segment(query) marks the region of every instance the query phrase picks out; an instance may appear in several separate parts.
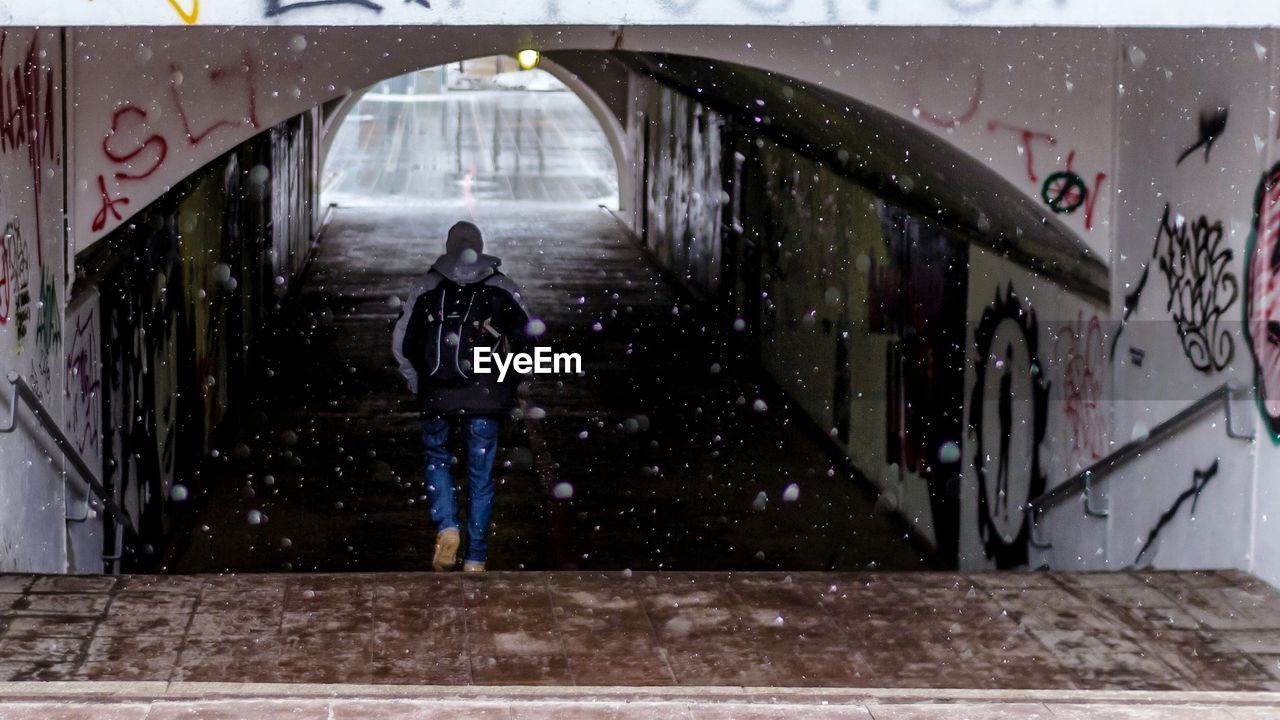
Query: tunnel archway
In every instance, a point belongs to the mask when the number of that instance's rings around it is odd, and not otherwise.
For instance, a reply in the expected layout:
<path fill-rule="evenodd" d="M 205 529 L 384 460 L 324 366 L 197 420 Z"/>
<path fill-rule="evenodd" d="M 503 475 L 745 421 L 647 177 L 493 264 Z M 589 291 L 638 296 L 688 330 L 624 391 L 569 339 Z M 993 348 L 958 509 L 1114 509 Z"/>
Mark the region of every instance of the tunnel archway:
<path fill-rule="evenodd" d="M 939 246 L 972 244 L 1066 285 L 1075 294 L 1095 299 L 1106 294 L 1106 270 L 1069 229 L 1023 195 L 1012 183 L 947 141 L 888 110 L 789 75 L 700 56 L 576 49 L 578 63 L 614 63 L 625 68 L 628 136 L 624 142 L 615 134 L 612 147 L 644 152 L 621 165 L 646 181 L 644 197 L 681 198 L 666 216 L 676 218 L 668 237 L 648 243 L 660 263 L 703 291 L 717 292 L 720 250 L 692 248 L 699 241 L 720 242 L 717 216 L 730 204 L 747 207 L 724 190 L 740 188 L 737 175 L 726 185 L 715 172 L 731 170 L 721 149 L 759 164 L 748 209 L 774 235 L 763 238 L 761 255 L 735 258 L 750 265 L 739 298 L 768 297 L 769 301 L 749 308 L 748 317 L 767 331 L 806 325 L 797 308 L 812 301 L 804 292 L 794 292 L 807 271 L 848 273 L 847 287 L 858 286 L 851 267 L 862 273 L 887 264 L 890 273 L 902 273 L 907 264 L 892 253 L 914 254 L 919 227 L 930 226 Z M 824 224 L 817 205 L 791 216 L 796 200 L 824 186 L 851 185 L 861 189 L 839 191 L 860 209 L 863 227 L 897 223 L 904 228 L 895 247 L 815 265 L 797 261 L 798 250 L 784 248 L 795 240 L 814 241 Z M 830 356 L 811 366 L 820 383 L 836 385 L 804 409 L 843 439 L 850 433 L 844 419 L 852 391 L 847 377 L 835 380 Z M 618 114 L 616 77 L 593 86 L 602 111 Z M 656 105 L 640 109 L 631 91 L 637 83 L 650 83 L 661 96 Z M 910 334 L 903 318 L 872 320 L 872 332 Z M 738 127 L 737 146 L 718 146 L 719 115 Z M 193 146 L 230 132 L 235 124 L 221 120 L 200 133 Z M 845 317 L 822 317 L 823 334 L 856 321 L 848 310 Z M 675 157 L 701 160 L 708 175 L 680 161 L 663 165 L 664 147 Z M 964 267 L 967 256 L 938 251 L 937 261 L 949 267 Z M 835 366 L 851 366 L 849 343 L 839 342 L 834 350 Z M 943 297 L 941 305 L 960 310 L 969 302 L 961 283 L 958 295 Z M 964 382 L 963 363 L 952 363 L 950 398 Z M 775 331 L 773 340 L 779 347 L 794 347 L 807 340 Z M 826 304 L 845 308 L 848 288 L 825 288 L 834 293 Z M 878 291 L 897 281 L 869 272 L 867 282 Z M 679 216 L 694 207 L 707 225 L 696 227 Z M 964 336 L 953 333 L 939 347 L 962 348 Z M 927 441 L 958 447 L 960 431 L 954 428 L 949 438 Z M 950 328 L 963 334 L 965 316 L 952 314 Z M 917 281 L 922 286 L 946 286 L 946 278 L 932 277 Z M 664 179 L 650 185 L 652 160 Z M 201 128 L 183 114 L 184 131 Z M 693 188 L 685 182 L 692 175 L 706 183 Z M 265 123 L 266 111 L 243 122 Z M 647 225 L 631 227 L 650 241 Z M 761 148 L 772 145 L 772 159 L 764 160 Z M 927 465 L 917 455 L 908 459 L 916 467 Z M 613 81 L 613 103 L 603 99 Z M 749 283 L 763 281 L 765 292 Z M 954 526 L 940 531 L 954 537 Z M 955 411 L 950 425 L 960 427 Z M 762 263 L 769 277 L 758 276 Z M 770 406 L 761 394 L 759 407 Z M 774 372 L 797 372 L 784 366 Z M 934 348 L 916 348 L 926 355 Z"/>
<path fill-rule="evenodd" d="M 608 145 L 614 161 L 614 174 L 617 179 L 617 199 L 619 211 L 627 211 L 626 204 L 631 195 L 630 189 L 631 175 L 628 169 L 630 161 L 626 132 L 619 117 L 591 85 L 551 58 L 541 57 L 536 70 L 546 72 L 561 83 L 578 98 L 595 119 Z M 324 178 L 325 168 L 334 143 L 351 112 L 372 89 L 389 78 L 382 78 L 366 87 L 325 105 L 322 110 L 322 118 L 318 172 Z M 477 58 L 462 58 L 457 62 L 467 62 Z"/>

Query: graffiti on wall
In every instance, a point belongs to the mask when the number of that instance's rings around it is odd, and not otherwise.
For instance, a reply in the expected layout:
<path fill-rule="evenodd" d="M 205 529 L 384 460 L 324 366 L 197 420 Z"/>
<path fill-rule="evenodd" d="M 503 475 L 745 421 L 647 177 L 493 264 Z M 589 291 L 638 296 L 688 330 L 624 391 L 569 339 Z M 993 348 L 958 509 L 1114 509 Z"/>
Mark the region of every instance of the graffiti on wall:
<path fill-rule="evenodd" d="M 1027 564 L 1030 527 L 1024 504 L 1044 492 L 1047 478 L 1041 468 L 1040 456 L 1047 426 L 1047 412 L 1050 387 L 1039 356 L 1039 328 L 1035 312 L 1021 301 L 1010 282 L 1004 292 L 997 291 L 994 302 L 985 309 L 974 334 L 976 377 L 970 401 L 969 434 L 975 444 L 973 460 L 978 482 L 978 528 L 986 556 L 1002 570 Z"/>
<path fill-rule="evenodd" d="M 1217 106 L 1211 109 L 1201 109 L 1198 125 L 1198 138 L 1196 142 L 1184 150 L 1177 160 L 1176 165 L 1180 164 L 1198 150 L 1203 149 L 1204 153 L 1204 162 L 1208 163 L 1212 147 L 1225 131 L 1229 114 L 1229 108 L 1224 106 Z"/>
<path fill-rule="evenodd" d="M 27 247 L 27 242 L 22 235 L 19 217 L 13 217 L 5 226 L 3 236 L 0 236 L 0 325 L 14 324 L 16 339 L 20 342 L 26 337 L 31 313 L 30 270 L 30 258 Z"/>
<path fill-rule="evenodd" d="M 67 340 L 64 370 L 64 391 L 67 402 L 64 426 L 67 436 L 81 455 L 87 458 L 100 458 L 101 415 L 100 392 L 100 345 L 99 318 L 94 304 L 88 304 L 69 319 L 69 336 Z"/>
<path fill-rule="evenodd" d="M 926 479 L 938 553 L 950 561 L 958 556 L 960 454 L 946 449 L 958 446 L 963 430 L 965 302 L 968 295 L 967 274 L 953 270 L 968 267 L 968 244 L 953 241 L 939 228 L 889 204 L 877 202 L 887 263 L 880 265 L 873 260 L 868 267 L 868 289 L 869 331 L 892 336 L 886 350 L 886 462 L 898 464 Z"/>
<path fill-rule="evenodd" d="M 914 98 L 912 109 L 913 115 L 937 127 L 947 130 L 959 127 L 973 120 L 981 106 L 984 91 L 985 71 L 981 64 L 970 58 L 944 58 L 936 55 L 925 58 L 919 65 L 918 70 L 911 80 L 912 86 L 910 93 Z"/>
<path fill-rule="evenodd" d="M 1086 320 L 1082 311 L 1075 320 L 1061 325 L 1056 333 L 1054 353 L 1059 362 L 1063 363 L 1062 411 L 1066 429 L 1070 436 L 1070 460 L 1073 468 L 1082 468 L 1101 458 L 1105 452 L 1106 420 L 1103 403 L 1104 378 L 1106 370 L 1103 334 L 1099 317 L 1094 313 Z"/>
<path fill-rule="evenodd" d="M 1057 214 L 1072 214 L 1082 210 L 1084 229 L 1092 230 L 1096 201 L 1108 175 L 1098 170 L 1090 181 L 1075 168 L 1076 149 L 1068 150 L 1063 165 L 1052 169 L 1042 175 L 1037 169 L 1037 146 L 1054 147 L 1058 146 L 1058 139 L 1050 133 L 1007 123 L 997 120 L 987 122 L 987 130 L 993 134 L 1004 133 L 1017 138 L 1017 153 L 1023 158 L 1028 182 L 1039 191 L 1039 197 L 1050 210 Z"/>
<path fill-rule="evenodd" d="M 55 368 L 61 365 L 59 355 L 61 351 L 62 335 L 62 309 L 58 299 L 56 279 L 51 271 L 46 270 L 42 272 L 39 288 L 39 298 L 36 308 L 34 346 L 29 367 L 29 378 L 32 389 L 41 400 L 47 402 L 52 395 Z"/>
<path fill-rule="evenodd" d="M 1121 330 L 1137 308 L 1148 283 L 1151 270 L 1154 265 L 1165 279 L 1168 293 L 1166 309 L 1172 319 L 1186 357 L 1195 369 L 1208 374 L 1226 369 L 1234 357 L 1235 341 L 1224 318 L 1239 295 L 1239 281 L 1230 268 L 1235 252 L 1224 243 L 1223 221 L 1210 221 L 1204 214 L 1190 221 L 1166 204 L 1153 245 L 1151 258 L 1145 265 L 1133 289 L 1125 296 Z M 1113 359 L 1120 334 L 1118 330 L 1110 352 Z"/>
<path fill-rule="evenodd" d="M 166 0 L 175 11 L 180 19 L 187 24 L 193 24 L 198 21 L 199 11 L 199 0 L 190 0 L 190 9 L 185 8 L 180 0 Z"/>
<path fill-rule="evenodd" d="M 1096 203 L 1107 177 L 1106 172 L 1098 171 L 1090 178 L 1076 168 L 1076 150 L 1068 149 L 1060 165 L 1042 167 L 1037 158 L 1045 148 L 1057 148 L 1059 141 L 1052 133 L 1008 122 L 998 118 L 987 118 L 985 124 L 987 132 L 1014 140 L 1014 148 L 1024 163 L 1027 180 L 1047 208 L 1056 214 L 1082 213 L 1084 229 L 1092 230 Z M 971 58 L 930 56 L 919 63 L 907 82 L 912 114 L 917 119 L 944 130 L 954 130 L 981 117 L 986 83 L 985 71 L 981 63 Z"/>
<path fill-rule="evenodd" d="M 371 0 L 266 0 L 264 13 L 267 18 L 275 17 L 288 12 L 310 8 L 340 6 L 362 8 L 379 14 L 384 9 L 382 5 Z M 405 4 L 416 5 L 425 8 L 431 9 L 430 0 L 405 0 Z"/>
<path fill-rule="evenodd" d="M 1255 364 L 1255 392 L 1259 409 L 1273 440 L 1280 444 L 1280 162 L 1263 175 L 1256 190 L 1253 206 L 1253 226 L 1247 249 L 1245 315 L 1246 340 Z"/>
<path fill-rule="evenodd" d="M 1189 515 L 1193 517 L 1202 492 L 1211 480 L 1217 475 L 1219 468 L 1219 460 L 1215 459 L 1205 470 L 1193 469 L 1191 486 L 1180 494 L 1170 508 L 1161 514 L 1135 558 L 1134 565 L 1139 565 L 1147 554 L 1158 542 L 1160 534 L 1176 517 L 1182 506 L 1190 499 Z M 1148 555 L 1148 562 L 1154 558 Z"/>
<path fill-rule="evenodd" d="M 112 168 L 109 172 L 98 174 L 94 190 L 98 207 L 89 229 L 96 233 L 103 231 L 109 224 L 123 220 L 124 208 L 131 203 L 126 189 L 129 183 L 146 180 L 166 164 L 176 146 L 198 147 L 218 131 L 260 127 L 258 108 L 260 66 L 249 51 L 245 49 L 237 62 L 192 69 L 179 62 L 170 63 L 167 105 L 152 112 L 126 102 L 115 108 L 101 142 L 102 154 Z M 164 133 L 153 127 L 153 116 L 172 110 L 180 122 L 182 133 Z M 215 117 L 202 117 L 192 110 L 197 97 L 218 97 L 223 100 Z"/>
<path fill-rule="evenodd" d="M 44 265 L 42 236 L 41 205 L 42 190 L 51 165 L 59 165 L 58 135 L 55 130 L 58 89 L 55 83 L 54 69 L 43 61 L 43 52 L 36 34 L 16 65 L 9 67 L 7 60 L 10 39 L 15 36 L 8 30 L 0 30 L 0 64 L 5 69 L 0 75 L 0 153 L 22 152 L 31 174 L 31 187 L 37 200 L 34 204 L 35 245 L 38 265 Z"/>

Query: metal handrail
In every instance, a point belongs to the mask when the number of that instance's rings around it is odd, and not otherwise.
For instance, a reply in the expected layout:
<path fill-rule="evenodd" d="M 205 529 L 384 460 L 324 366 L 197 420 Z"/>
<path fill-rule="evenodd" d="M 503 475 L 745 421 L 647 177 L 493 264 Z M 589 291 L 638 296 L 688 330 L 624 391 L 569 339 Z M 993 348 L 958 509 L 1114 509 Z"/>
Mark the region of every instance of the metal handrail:
<path fill-rule="evenodd" d="M 1026 512 L 1030 515 L 1032 544 L 1045 549 L 1051 544 L 1037 540 L 1036 533 L 1039 516 L 1047 509 L 1079 493 L 1084 492 L 1086 515 L 1103 519 L 1109 516 L 1109 510 L 1094 508 L 1091 502 L 1091 490 L 1096 484 L 1123 464 L 1175 433 L 1184 425 L 1212 409 L 1220 402 L 1225 402 L 1226 435 L 1232 439 L 1254 440 L 1257 435 L 1237 432 L 1234 426 L 1234 415 L 1232 411 L 1232 398 L 1247 389 L 1229 380 L 1150 430 L 1146 436 L 1129 442 L 1070 478 L 1027 503 Z"/>
<path fill-rule="evenodd" d="M 6 376 L 13 389 L 10 411 L 10 421 L 8 427 L 0 428 L 0 434 L 13 433 L 18 425 L 17 413 L 20 401 L 25 402 L 41 425 L 54 441 L 80 475 L 82 480 L 102 504 L 107 515 L 137 535 L 137 528 L 128 512 L 111 497 L 87 463 L 65 434 L 31 387 L 16 371 L 10 371 Z"/>

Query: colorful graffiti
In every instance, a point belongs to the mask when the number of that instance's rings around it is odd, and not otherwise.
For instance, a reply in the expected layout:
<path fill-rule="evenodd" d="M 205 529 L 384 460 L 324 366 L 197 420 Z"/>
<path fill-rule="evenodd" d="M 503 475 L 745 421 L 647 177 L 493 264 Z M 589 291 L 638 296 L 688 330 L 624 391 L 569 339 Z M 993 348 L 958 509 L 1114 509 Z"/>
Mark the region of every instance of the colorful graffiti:
<path fill-rule="evenodd" d="M 998 569 L 1009 569 L 1027 564 L 1030 522 L 1024 509 L 1026 502 L 1044 492 L 1047 479 L 1041 467 L 1041 447 L 1047 427 L 1047 412 L 1050 387 L 1038 353 L 1039 329 L 1036 313 L 1018 298 L 1011 282 L 1004 293 L 998 292 L 974 330 L 975 381 L 970 400 L 968 431 L 974 442 L 973 462 L 978 480 L 978 528 L 987 558 L 994 561 Z"/>
<path fill-rule="evenodd" d="M 43 401 L 48 401 L 52 397 L 54 368 L 61 364 L 57 359 L 61 350 L 62 334 L 62 309 L 58 299 L 56 279 L 51 271 L 44 270 L 41 278 L 35 323 L 34 350 L 30 363 L 29 376 L 30 385 L 37 396 Z"/>
<path fill-rule="evenodd" d="M 1062 410 L 1066 429 L 1070 435 L 1070 458 L 1073 469 L 1079 469 L 1101 458 L 1105 452 L 1106 420 L 1103 403 L 1104 399 L 1105 355 L 1103 334 L 1100 321 L 1095 313 L 1086 320 L 1082 310 L 1074 321 L 1061 325 L 1057 332 L 1054 351 L 1058 360 L 1063 363 Z"/>
<path fill-rule="evenodd" d="M 1105 172 L 1096 172 L 1091 184 L 1074 169 L 1076 150 L 1067 151 L 1064 166 L 1049 173 L 1042 182 L 1036 171 L 1035 152 L 1037 142 L 1056 147 L 1058 141 L 1052 134 L 998 121 L 988 121 L 987 130 L 993 133 L 1001 132 L 1012 133 L 1019 138 L 1018 152 L 1025 162 L 1028 181 L 1039 188 L 1041 199 L 1052 212 L 1060 214 L 1071 214 L 1083 209 L 1085 230 L 1092 230 L 1096 200 L 1107 177 Z"/>
<path fill-rule="evenodd" d="M 1255 392 L 1260 412 L 1274 441 L 1280 444 L 1280 163 L 1276 163 L 1263 177 L 1256 190 L 1253 206 L 1253 226 L 1247 249 L 1245 315 L 1246 340 L 1255 364 Z"/>
<path fill-rule="evenodd" d="M 1187 500 L 1191 500 L 1190 515 L 1194 517 L 1198 501 L 1205 488 L 1217 474 L 1219 469 L 1219 460 L 1215 459 L 1210 466 L 1203 470 L 1197 469 L 1193 470 L 1192 482 L 1191 487 L 1179 494 L 1172 506 L 1161 515 L 1139 551 L 1134 561 L 1134 565 L 1138 565 L 1142 562 L 1143 558 L 1157 543 L 1161 532 L 1175 519 L 1181 507 L 1185 504 Z"/>

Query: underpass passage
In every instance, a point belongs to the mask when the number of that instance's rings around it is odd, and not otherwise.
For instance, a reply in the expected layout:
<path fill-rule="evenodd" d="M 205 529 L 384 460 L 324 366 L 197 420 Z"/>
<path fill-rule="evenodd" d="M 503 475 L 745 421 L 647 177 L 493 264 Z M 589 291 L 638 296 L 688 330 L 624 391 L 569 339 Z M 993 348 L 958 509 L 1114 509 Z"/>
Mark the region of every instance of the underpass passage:
<path fill-rule="evenodd" d="M 690 304 L 680 302 L 607 212 L 589 205 L 485 203 L 405 209 L 338 207 L 299 298 L 299 319 L 270 356 L 268 382 L 240 433 L 205 469 L 208 492 L 183 528 L 163 569 L 171 572 L 417 570 L 429 567 L 434 535 L 426 508 L 417 412 L 390 355 L 390 334 L 400 295 L 439 252 L 444 231 L 459 217 L 474 220 L 488 236 L 486 250 L 503 257 L 503 270 L 522 286 L 532 313 L 548 326 L 541 342 L 561 352 L 581 352 L 586 375 L 534 378 L 519 421 L 503 425 L 489 569 L 914 569 L 930 564 L 898 526 L 875 510 L 869 496 L 795 417 L 756 371 L 715 339 L 722 334 Z"/>

